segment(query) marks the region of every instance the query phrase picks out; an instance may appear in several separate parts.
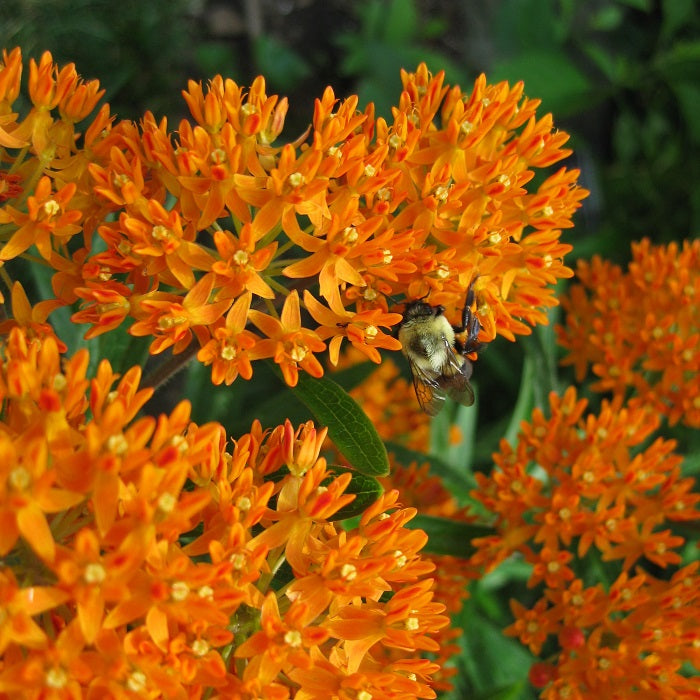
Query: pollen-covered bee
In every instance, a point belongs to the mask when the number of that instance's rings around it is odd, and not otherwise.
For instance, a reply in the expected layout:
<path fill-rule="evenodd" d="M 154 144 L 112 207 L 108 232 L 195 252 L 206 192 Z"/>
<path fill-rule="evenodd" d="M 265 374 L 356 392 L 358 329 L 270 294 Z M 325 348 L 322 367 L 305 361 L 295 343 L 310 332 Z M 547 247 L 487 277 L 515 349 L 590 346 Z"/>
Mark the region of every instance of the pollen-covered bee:
<path fill-rule="evenodd" d="M 452 326 L 444 315 L 444 307 L 431 305 L 420 300 L 410 302 L 405 309 L 398 333 L 398 338 L 402 345 L 402 350 L 408 361 L 417 398 L 423 410 L 431 416 L 437 415 L 443 406 L 446 396 L 465 406 L 473 405 L 474 393 L 469 381 L 474 366 L 467 356 L 483 347 L 477 340 L 480 328 L 479 320 L 471 309 L 474 299 L 474 292 L 470 285 L 462 313 L 462 326 Z M 460 334 L 466 334 L 463 340 L 459 339 Z"/>

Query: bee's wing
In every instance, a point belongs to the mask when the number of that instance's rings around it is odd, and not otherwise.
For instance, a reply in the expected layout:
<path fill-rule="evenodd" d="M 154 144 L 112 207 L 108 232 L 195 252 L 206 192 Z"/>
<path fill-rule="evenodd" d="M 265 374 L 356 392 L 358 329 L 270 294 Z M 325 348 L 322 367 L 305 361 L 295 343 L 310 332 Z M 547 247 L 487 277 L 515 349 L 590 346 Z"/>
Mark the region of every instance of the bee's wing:
<path fill-rule="evenodd" d="M 412 375 L 415 392 L 421 408 L 429 415 L 434 416 L 438 414 L 444 404 L 445 396 L 445 391 L 441 386 L 439 381 L 440 375 L 431 370 L 423 369 L 409 358 L 409 365 Z"/>
<path fill-rule="evenodd" d="M 457 354 L 449 347 L 446 364 L 442 368 L 438 380 L 441 390 L 456 402 L 468 407 L 473 404 L 475 399 L 473 390 L 470 384 L 469 379 L 472 373 L 472 364 L 468 359 Z"/>

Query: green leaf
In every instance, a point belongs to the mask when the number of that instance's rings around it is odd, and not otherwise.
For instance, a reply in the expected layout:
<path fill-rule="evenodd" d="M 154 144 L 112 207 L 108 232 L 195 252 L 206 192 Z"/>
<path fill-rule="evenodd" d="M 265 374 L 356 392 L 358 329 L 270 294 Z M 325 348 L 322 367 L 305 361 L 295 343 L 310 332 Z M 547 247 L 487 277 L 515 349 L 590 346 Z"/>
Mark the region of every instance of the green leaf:
<path fill-rule="evenodd" d="M 471 406 L 463 406 L 449 399 L 441 413 L 432 420 L 430 436 L 431 441 L 430 450 L 431 455 L 435 455 L 457 472 L 468 472 L 472 466 L 474 439 L 476 430 L 476 422 L 478 415 L 478 397 L 477 386 L 472 382 L 476 402 Z M 451 430 L 452 425 L 457 427 L 463 437 L 462 441 L 455 445 L 450 442 Z"/>
<path fill-rule="evenodd" d="M 559 117 L 570 115 L 585 107 L 590 107 L 594 92 L 593 86 L 588 78 L 568 57 L 563 51 L 540 49 L 525 50 L 515 58 L 502 60 L 495 65 L 491 75 L 492 80 L 524 81 L 526 93 L 529 97 L 542 98 L 543 110 L 550 111 Z"/>
<path fill-rule="evenodd" d="M 519 700 L 522 696 L 523 689 L 525 688 L 526 682 L 521 680 L 514 683 L 513 684 L 490 691 L 485 694 L 480 694 L 478 700 Z"/>
<path fill-rule="evenodd" d="M 521 422 L 530 418 L 534 404 L 535 371 L 536 361 L 532 355 L 528 353 L 525 357 L 518 396 L 507 428 L 503 436 L 509 444 L 514 445 L 516 441 L 520 428 Z"/>
<path fill-rule="evenodd" d="M 362 409 L 337 383 L 326 377 L 315 379 L 305 374 L 300 374 L 298 384 L 292 391 L 309 409 L 321 425 L 328 427 L 330 436 L 337 448 L 357 471 L 363 474 L 373 476 L 382 476 L 389 473 L 389 464 L 386 449 L 374 426 Z"/>
<path fill-rule="evenodd" d="M 475 549 L 471 546 L 471 539 L 488 536 L 494 533 L 494 529 L 488 526 L 462 522 L 434 516 L 419 515 L 407 524 L 412 529 L 421 529 L 425 531 L 429 539 L 424 551 L 431 554 L 442 555 L 449 555 L 457 557 L 466 558 L 472 555 Z"/>
<path fill-rule="evenodd" d="M 663 0 L 662 5 L 662 10 L 663 18 L 661 28 L 661 38 L 665 41 L 669 40 L 680 30 L 692 23 L 696 10 L 695 5 L 697 0 Z"/>
<path fill-rule="evenodd" d="M 256 64 L 260 72 L 265 75 L 273 85 L 283 86 L 286 92 L 292 91 L 299 83 L 310 75 L 311 69 L 308 63 L 298 54 L 273 37 L 264 35 L 256 38 L 253 48 Z"/>
<path fill-rule="evenodd" d="M 464 675 L 471 680 L 472 686 L 469 697 L 476 698 L 490 697 L 490 694 L 501 692 L 512 685 L 526 682 L 528 670 L 535 658 L 516 640 L 503 634 L 503 625 L 486 617 L 472 598 L 466 601 L 462 610 L 453 622 L 464 630 L 461 645 L 464 651 L 459 658 L 459 663 L 463 668 Z M 504 599 L 507 617 L 511 618 Z M 521 688 L 527 693 L 527 684 Z M 535 697 L 530 694 L 519 697 Z"/>
<path fill-rule="evenodd" d="M 346 493 L 353 493 L 356 497 L 352 502 L 338 511 L 331 519 L 332 521 L 344 520 L 360 515 L 380 497 L 383 492 L 383 487 L 374 477 L 362 474 L 353 469 L 339 465 L 330 465 L 328 470 L 337 476 L 343 473 L 349 473 L 353 476 Z"/>

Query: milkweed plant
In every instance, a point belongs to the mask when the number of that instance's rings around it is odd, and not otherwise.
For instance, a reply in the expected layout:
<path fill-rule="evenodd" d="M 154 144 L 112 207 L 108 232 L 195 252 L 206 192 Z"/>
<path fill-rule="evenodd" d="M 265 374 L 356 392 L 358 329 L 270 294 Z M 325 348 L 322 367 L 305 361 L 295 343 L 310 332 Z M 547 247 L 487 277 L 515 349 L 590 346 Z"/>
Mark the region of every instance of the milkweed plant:
<path fill-rule="evenodd" d="M 267 93 L 263 76 L 247 88 L 219 75 L 204 85 L 191 80 L 182 94 L 190 116 L 174 127 L 148 111 L 134 123 L 111 114 L 97 80 L 82 81 L 73 64 L 57 66 L 49 53 L 25 63 L 18 48 L 3 51 L 0 67 L 0 254 L 4 309 L 0 334 L 0 698 L 231 698 L 243 700 L 409 700 L 435 697 L 464 682 L 460 624 L 470 588 L 516 562 L 528 574 L 514 587 L 501 634 L 516 639 L 531 659 L 523 679 L 541 699 L 700 697 L 700 580 L 697 557 L 698 490 L 670 427 L 700 428 L 700 243 L 635 243 L 627 270 L 597 257 L 572 269 L 564 261 L 575 242 L 572 217 L 588 193 L 565 163 L 568 137 L 520 84 L 490 83 L 482 74 L 466 92 L 423 65 L 401 73 L 402 88 L 388 120 L 327 88 L 317 97 L 309 129 L 290 140 L 282 136 L 288 101 Z M 516 343 L 548 323 L 554 306 L 563 306 L 556 337 L 577 384 L 533 400 L 537 368 L 528 364 L 512 424 L 493 439 L 491 468 L 470 472 L 474 406 L 431 420 L 418 408 L 397 337 L 405 303 L 423 298 L 457 325 L 470 288 L 483 346 L 500 337 Z M 168 403 L 158 388 L 187 364 L 210 386 L 253 398 L 262 371 L 277 377 L 276 401 L 301 400 L 313 420 L 275 423 L 238 404 L 247 431 L 231 434 L 222 422 L 199 418 L 176 377 L 168 386 L 181 395 Z M 576 276 L 563 297 L 556 282 Z M 339 380 L 357 377 L 348 393 Z M 489 370 L 474 357 L 475 375 Z"/>

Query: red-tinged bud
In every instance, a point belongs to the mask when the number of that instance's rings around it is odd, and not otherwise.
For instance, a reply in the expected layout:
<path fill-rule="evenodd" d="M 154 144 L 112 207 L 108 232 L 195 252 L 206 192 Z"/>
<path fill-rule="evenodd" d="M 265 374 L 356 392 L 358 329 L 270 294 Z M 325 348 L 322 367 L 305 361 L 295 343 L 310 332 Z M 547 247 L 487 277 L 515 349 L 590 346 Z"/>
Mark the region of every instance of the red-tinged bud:
<path fill-rule="evenodd" d="M 569 650 L 581 649 L 585 643 L 585 636 L 581 629 L 577 627 L 565 627 L 559 634 L 559 643 L 562 649 Z"/>
<path fill-rule="evenodd" d="M 556 670 L 553 665 L 542 662 L 537 662 L 531 666 L 528 676 L 529 680 L 533 687 L 538 688 L 542 688 L 556 678 Z"/>

